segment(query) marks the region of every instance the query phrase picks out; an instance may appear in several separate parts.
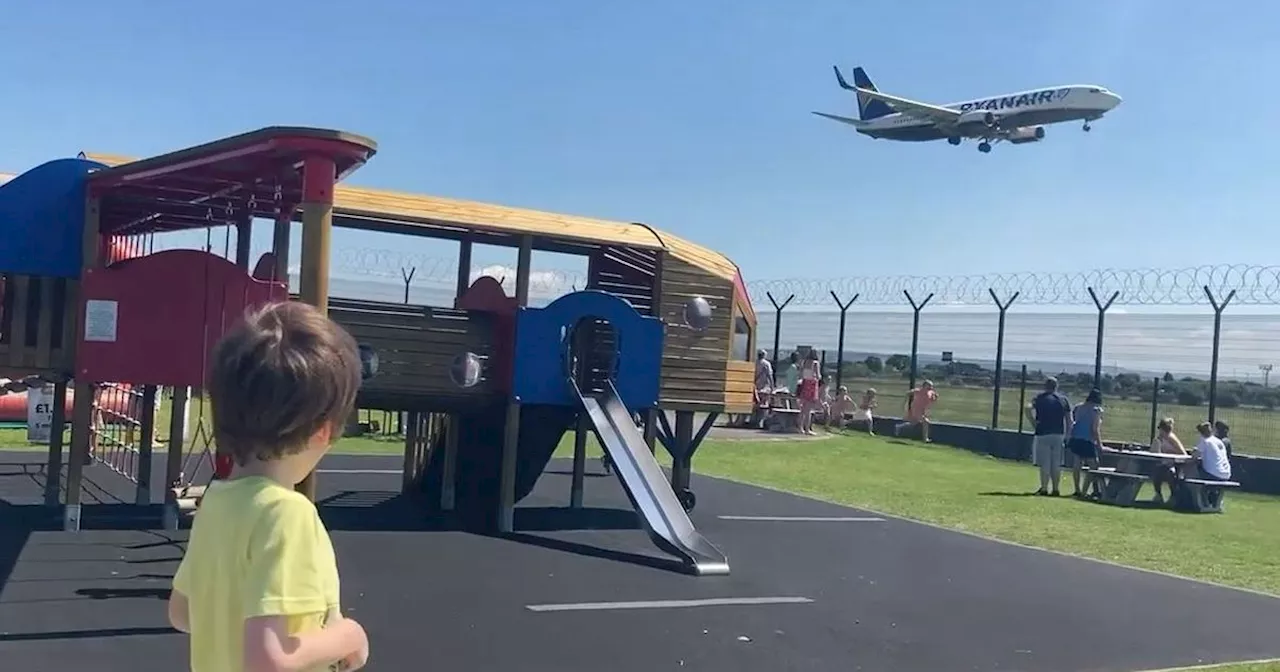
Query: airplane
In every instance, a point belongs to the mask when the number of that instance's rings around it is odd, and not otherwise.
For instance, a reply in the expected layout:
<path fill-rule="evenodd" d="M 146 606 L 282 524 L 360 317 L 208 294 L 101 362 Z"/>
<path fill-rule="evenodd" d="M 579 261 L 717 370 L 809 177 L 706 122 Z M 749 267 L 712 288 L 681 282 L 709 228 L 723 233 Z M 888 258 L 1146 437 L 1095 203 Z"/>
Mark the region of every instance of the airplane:
<path fill-rule="evenodd" d="M 952 145 L 960 145 L 964 139 L 979 139 L 978 151 L 989 154 L 993 144 L 1004 141 L 1017 145 L 1042 141 L 1045 136 L 1045 125 L 1071 121 L 1083 121 L 1083 131 L 1091 130 L 1090 122 L 1097 120 L 1121 103 L 1121 97 L 1098 85 L 1067 85 L 1013 93 L 942 105 L 920 102 L 880 92 L 861 67 L 853 68 L 854 86 L 847 83 L 839 68 L 834 66 L 837 81 L 842 89 L 856 92 L 859 115 L 858 119 L 821 112 L 812 114 L 853 126 L 858 133 L 877 139 L 917 142 L 945 139 Z"/>

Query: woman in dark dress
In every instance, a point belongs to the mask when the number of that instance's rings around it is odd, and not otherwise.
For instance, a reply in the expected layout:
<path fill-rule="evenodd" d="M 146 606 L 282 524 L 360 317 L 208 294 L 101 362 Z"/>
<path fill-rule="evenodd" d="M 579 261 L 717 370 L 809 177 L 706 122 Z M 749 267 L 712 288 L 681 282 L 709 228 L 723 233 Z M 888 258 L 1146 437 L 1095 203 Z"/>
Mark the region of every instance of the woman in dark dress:
<path fill-rule="evenodd" d="M 1084 402 L 1076 406 L 1072 411 L 1072 424 L 1066 447 L 1074 455 L 1072 473 L 1075 497 L 1084 497 L 1086 490 L 1091 490 L 1093 495 L 1099 495 L 1097 485 L 1091 475 L 1086 478 L 1082 488 L 1081 479 L 1083 466 L 1088 466 L 1091 470 L 1097 467 L 1102 443 L 1100 430 L 1103 413 L 1101 390 L 1093 388 Z"/>

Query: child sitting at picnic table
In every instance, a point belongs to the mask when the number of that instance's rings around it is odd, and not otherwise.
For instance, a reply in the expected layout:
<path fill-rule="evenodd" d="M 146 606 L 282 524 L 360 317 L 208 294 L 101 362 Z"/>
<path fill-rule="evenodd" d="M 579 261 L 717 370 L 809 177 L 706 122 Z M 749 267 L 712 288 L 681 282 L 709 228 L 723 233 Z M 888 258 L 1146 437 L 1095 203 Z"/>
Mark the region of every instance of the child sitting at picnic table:
<path fill-rule="evenodd" d="M 1174 432 L 1174 418 L 1165 417 L 1157 425 L 1157 433 L 1151 445 L 1151 452 L 1161 454 L 1184 455 L 1188 454 L 1182 443 Z M 1152 485 L 1155 491 L 1154 502 L 1158 504 L 1164 504 L 1163 485 L 1168 484 L 1172 493 L 1173 484 L 1176 477 L 1176 471 L 1174 467 L 1161 464 L 1155 467 L 1151 476 Z"/>
<path fill-rule="evenodd" d="M 829 409 L 827 420 L 828 426 L 843 427 L 846 415 L 852 414 L 856 408 L 856 404 L 850 395 L 847 386 L 841 385 L 836 393 L 831 399 Z"/>

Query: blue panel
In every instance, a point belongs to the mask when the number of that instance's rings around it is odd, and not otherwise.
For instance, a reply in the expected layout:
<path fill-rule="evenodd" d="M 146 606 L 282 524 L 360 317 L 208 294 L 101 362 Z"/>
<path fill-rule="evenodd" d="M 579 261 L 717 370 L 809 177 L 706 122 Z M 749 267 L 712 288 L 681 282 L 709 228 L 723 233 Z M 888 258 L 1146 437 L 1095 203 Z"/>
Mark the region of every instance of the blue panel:
<path fill-rule="evenodd" d="M 0 187 L 0 241 L 0 272 L 70 278 L 79 278 L 82 260 L 82 238 L 86 202 L 85 183 L 90 171 L 103 168 L 102 164 L 81 159 L 59 159 L 41 165 L 18 176 Z"/>
<path fill-rule="evenodd" d="M 628 409 L 648 408 L 657 404 L 664 326 L 660 319 L 641 315 L 624 300 L 606 292 L 590 290 L 566 294 L 543 308 L 523 308 L 517 313 L 512 393 L 519 402 L 530 404 L 577 405 L 579 400 L 568 385 L 563 331 L 567 332 L 585 318 L 595 318 L 608 321 L 616 332 L 620 350 L 617 355 L 617 376 L 614 383 L 621 399 Z"/>

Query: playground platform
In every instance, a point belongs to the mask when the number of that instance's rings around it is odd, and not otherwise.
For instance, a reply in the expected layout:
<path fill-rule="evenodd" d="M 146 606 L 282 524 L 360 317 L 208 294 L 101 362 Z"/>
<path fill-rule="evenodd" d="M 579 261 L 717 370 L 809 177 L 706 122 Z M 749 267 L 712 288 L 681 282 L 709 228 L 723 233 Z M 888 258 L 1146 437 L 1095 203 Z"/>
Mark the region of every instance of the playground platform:
<path fill-rule="evenodd" d="M 1138 670 L 1280 656 L 1273 625 L 1280 620 L 1280 599 L 1162 576 L 1005 544 L 753 487 L 696 476 L 701 499 L 694 522 L 735 561 L 732 576 L 698 579 L 666 569 L 671 560 L 651 545 L 614 478 L 589 476 L 584 510 L 568 512 L 569 465 L 554 463 L 515 515 L 516 534 L 492 538 L 429 527 L 398 494 L 400 457 L 331 457 L 325 459 L 318 498 L 333 535 L 343 577 L 343 607 L 367 626 L 372 642 L 371 669 L 528 670 L 691 670 L 761 672 L 783 670 L 940 670 L 1107 671 Z M 0 453 L 0 654 L 15 669 L 175 670 L 184 665 L 185 640 L 165 626 L 164 602 L 186 533 L 139 530 L 95 530 L 61 533 L 59 516 L 26 504 L 41 501 L 41 453 Z M 104 502 L 132 495 L 116 477 L 94 464 L 85 475 Z"/>

